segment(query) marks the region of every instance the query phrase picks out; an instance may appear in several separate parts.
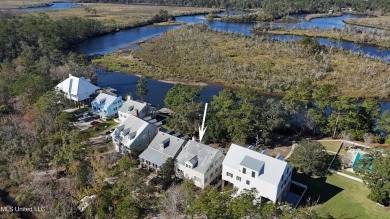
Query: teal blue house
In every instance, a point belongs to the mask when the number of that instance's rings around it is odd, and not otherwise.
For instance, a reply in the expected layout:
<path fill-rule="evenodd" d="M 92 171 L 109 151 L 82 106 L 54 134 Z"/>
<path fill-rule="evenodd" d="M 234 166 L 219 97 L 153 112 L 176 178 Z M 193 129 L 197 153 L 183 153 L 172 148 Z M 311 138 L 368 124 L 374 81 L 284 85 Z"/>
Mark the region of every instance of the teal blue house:
<path fill-rule="evenodd" d="M 112 119 L 117 117 L 119 108 L 123 105 L 124 102 L 121 96 L 114 96 L 109 94 L 101 93 L 91 102 L 92 110 L 99 114 L 101 119 L 106 120 Z"/>

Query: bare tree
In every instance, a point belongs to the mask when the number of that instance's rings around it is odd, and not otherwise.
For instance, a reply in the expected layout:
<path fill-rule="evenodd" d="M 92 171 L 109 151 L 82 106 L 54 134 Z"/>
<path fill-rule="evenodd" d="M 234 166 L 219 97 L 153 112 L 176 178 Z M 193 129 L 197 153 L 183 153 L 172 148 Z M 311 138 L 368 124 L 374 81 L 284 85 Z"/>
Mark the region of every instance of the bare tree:
<path fill-rule="evenodd" d="M 178 218 L 183 211 L 183 193 L 182 188 L 178 185 L 172 185 L 167 191 L 163 197 L 160 203 L 162 207 L 164 214 L 165 218 Z"/>
<path fill-rule="evenodd" d="M 366 147 L 370 147 L 369 144 L 371 144 L 373 142 L 373 138 L 374 138 L 373 134 L 369 133 L 365 133 L 363 137 L 364 139 L 365 145 Z"/>

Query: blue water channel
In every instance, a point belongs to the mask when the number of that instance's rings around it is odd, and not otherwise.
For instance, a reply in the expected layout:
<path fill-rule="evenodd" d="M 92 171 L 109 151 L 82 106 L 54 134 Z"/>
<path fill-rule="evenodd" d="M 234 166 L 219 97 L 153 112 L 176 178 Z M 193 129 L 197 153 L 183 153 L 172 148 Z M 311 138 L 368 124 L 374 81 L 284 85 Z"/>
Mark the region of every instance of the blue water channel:
<path fill-rule="evenodd" d="M 47 6 L 42 6 L 26 8 L 13 8 L 9 10 L 16 11 L 42 11 L 51 10 L 64 9 L 71 8 L 80 7 L 80 5 L 74 3 L 64 2 L 57 2 Z M 0 9 L 1 11 L 1 7 Z M 4 10 L 3 8 L 2 10 Z"/>

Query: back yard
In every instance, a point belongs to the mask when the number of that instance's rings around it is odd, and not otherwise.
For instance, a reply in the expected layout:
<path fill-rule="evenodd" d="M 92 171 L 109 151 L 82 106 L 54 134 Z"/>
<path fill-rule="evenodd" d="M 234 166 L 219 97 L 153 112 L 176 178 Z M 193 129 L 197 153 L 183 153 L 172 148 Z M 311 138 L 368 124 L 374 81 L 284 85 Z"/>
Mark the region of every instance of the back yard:
<path fill-rule="evenodd" d="M 321 215 L 330 215 L 336 218 L 371 218 L 382 219 L 389 218 L 390 212 L 389 208 L 385 208 L 368 199 L 369 189 L 362 183 L 357 182 L 339 175 L 334 174 L 326 177 L 316 178 L 309 177 L 305 175 L 294 172 L 293 179 L 308 186 L 308 189 L 305 196 L 302 200 L 301 204 L 306 205 L 305 200 L 310 197 L 312 201 L 315 200 L 319 200 L 317 210 Z"/>

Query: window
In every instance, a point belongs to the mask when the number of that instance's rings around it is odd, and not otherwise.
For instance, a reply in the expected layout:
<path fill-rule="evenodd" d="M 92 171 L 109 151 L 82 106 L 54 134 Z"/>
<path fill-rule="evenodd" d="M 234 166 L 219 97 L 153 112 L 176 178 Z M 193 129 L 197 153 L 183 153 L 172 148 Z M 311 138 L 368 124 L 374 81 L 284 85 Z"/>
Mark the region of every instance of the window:
<path fill-rule="evenodd" d="M 255 178 L 255 174 L 256 175 L 254 171 L 252 171 L 252 177 Z"/>
<path fill-rule="evenodd" d="M 241 181 L 241 177 L 237 176 L 236 175 L 236 180 Z"/>
<path fill-rule="evenodd" d="M 228 172 L 227 171 L 226 175 L 232 178 L 233 178 L 233 174 L 230 173 Z"/>
<path fill-rule="evenodd" d="M 244 167 L 242 172 L 245 174 L 246 174 L 246 167 L 245 169 Z"/>
<path fill-rule="evenodd" d="M 207 176 L 204 181 L 206 183 L 208 180 Z"/>
<path fill-rule="evenodd" d="M 248 180 L 246 180 L 246 184 L 249 185 L 250 185 L 250 181 Z"/>

